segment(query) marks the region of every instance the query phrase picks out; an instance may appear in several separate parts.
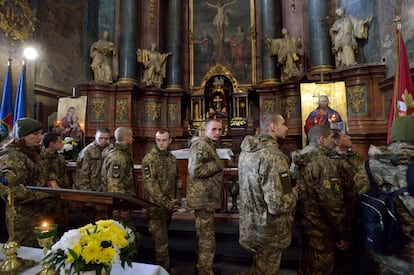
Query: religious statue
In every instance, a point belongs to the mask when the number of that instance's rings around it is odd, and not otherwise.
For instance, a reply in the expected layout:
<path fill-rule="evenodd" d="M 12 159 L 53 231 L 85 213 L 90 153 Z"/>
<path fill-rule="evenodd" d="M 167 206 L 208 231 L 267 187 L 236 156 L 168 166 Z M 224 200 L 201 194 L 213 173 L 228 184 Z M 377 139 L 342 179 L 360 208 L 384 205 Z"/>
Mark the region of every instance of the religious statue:
<path fill-rule="evenodd" d="M 332 44 L 332 51 L 335 56 L 336 63 L 336 67 L 339 68 L 345 67 L 357 64 L 354 53 L 358 47 L 357 43 L 356 38 L 364 39 L 368 39 L 368 28 L 367 24 L 373 20 L 372 15 L 363 20 L 360 20 L 354 17 L 345 17 L 344 14 L 345 12 L 343 8 L 338 8 L 336 11 L 337 20 L 333 24 L 330 29 L 330 33 Z"/>
<path fill-rule="evenodd" d="M 113 83 L 118 76 L 118 69 L 117 50 L 113 42 L 108 42 L 109 35 L 109 31 L 104 31 L 101 38 L 96 42 L 91 45 L 90 50 L 90 56 L 92 59 L 91 67 L 94 73 L 94 81 L 96 82 Z"/>
<path fill-rule="evenodd" d="M 290 79 L 297 78 L 301 75 L 297 67 L 297 62 L 299 61 L 299 57 L 303 55 L 303 49 L 301 39 L 297 39 L 293 37 L 289 36 L 289 33 L 287 29 L 283 28 L 281 31 L 282 35 L 282 38 L 275 39 L 267 38 L 267 40 L 271 56 L 277 56 L 277 62 L 281 67 L 281 80 L 282 82 Z"/>
<path fill-rule="evenodd" d="M 153 42 L 149 50 L 143 49 L 137 49 L 137 61 L 143 64 L 144 68 L 144 77 L 143 75 L 142 83 L 145 87 L 152 86 L 157 88 L 161 88 L 162 83 L 166 75 L 166 65 L 168 57 L 173 54 L 171 52 L 165 53 L 159 53 L 156 46 Z"/>

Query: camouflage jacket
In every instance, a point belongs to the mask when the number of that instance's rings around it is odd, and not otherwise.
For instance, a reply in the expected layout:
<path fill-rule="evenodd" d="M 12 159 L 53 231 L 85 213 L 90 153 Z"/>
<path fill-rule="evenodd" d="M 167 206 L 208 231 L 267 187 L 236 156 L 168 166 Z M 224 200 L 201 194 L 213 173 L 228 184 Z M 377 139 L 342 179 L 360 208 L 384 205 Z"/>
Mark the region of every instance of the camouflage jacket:
<path fill-rule="evenodd" d="M 175 156 L 169 151 L 160 151 L 157 146 L 154 146 L 145 156 L 142 161 L 142 169 L 144 182 L 145 194 L 146 199 L 154 203 L 159 205 L 168 210 L 171 210 L 175 203 L 171 200 L 182 197 L 178 194 L 181 190 L 182 182 Z"/>
<path fill-rule="evenodd" d="M 101 147 L 94 141 L 88 145 L 79 153 L 77 161 L 76 175 L 76 179 L 74 184 L 77 189 L 83 190 L 102 191 L 103 187 L 101 176 L 102 158 L 102 152 L 103 148 Z"/>
<path fill-rule="evenodd" d="M 299 154 L 295 156 L 294 161 L 297 166 L 297 173 L 296 177 L 299 190 L 299 199 L 297 205 L 297 210 L 295 219 L 295 223 L 304 235 L 322 238 L 328 240 L 325 244 L 310 244 L 316 246 L 321 245 L 320 249 L 334 248 L 334 241 L 349 239 L 349 227 L 345 225 L 345 213 L 341 183 L 337 173 L 336 167 L 329 156 L 330 150 L 322 146 L 317 146 L 309 145 L 302 150 Z"/>
<path fill-rule="evenodd" d="M 66 163 L 64 157 L 60 154 L 56 152 L 49 154 L 43 150 L 40 156 L 40 164 L 42 168 L 45 172 L 41 173 L 46 175 L 45 182 L 52 180 L 56 180 L 61 188 L 72 188 L 69 185 L 69 180 L 68 175 L 66 169 Z"/>
<path fill-rule="evenodd" d="M 391 192 L 407 186 L 406 172 L 408 164 L 414 162 L 414 145 L 403 142 L 394 142 L 386 146 L 378 146 L 371 145 L 368 152 L 370 158 L 369 163 L 371 172 L 376 182 L 377 183 L 382 185 L 379 191 L 387 192 Z M 414 197 L 413 197 L 407 193 L 405 193 L 398 196 L 395 202 L 397 206 L 397 214 L 398 214 L 404 229 L 407 235 L 410 235 L 410 231 L 414 229 Z M 355 177 L 356 182 L 359 187 L 361 192 L 368 191 L 370 184 L 365 169 L 360 169 L 358 173 Z M 392 184 L 389 186 L 381 184 L 385 182 Z"/>
<path fill-rule="evenodd" d="M 280 151 L 277 140 L 268 135 L 260 134 L 256 136 L 246 136 L 241 145 L 241 151 L 238 164 L 239 172 L 240 199 L 239 210 L 239 214 L 240 244 L 244 247 L 251 250 L 256 251 L 256 249 L 269 242 L 276 243 L 282 249 L 289 246 L 291 238 L 294 211 L 297 199 L 297 193 L 292 191 L 291 183 L 289 173 L 289 165 L 287 156 Z"/>
<path fill-rule="evenodd" d="M 354 177 L 357 172 L 358 168 L 357 163 L 351 159 L 356 155 L 349 153 L 339 153 L 335 151 L 331 151 L 330 156 L 337 168 L 338 175 L 340 179 L 343 192 L 344 203 L 346 219 L 346 223 L 350 225 L 352 222 L 356 205 L 358 199 L 358 195 L 355 184 Z"/>
<path fill-rule="evenodd" d="M 221 202 L 221 192 L 223 180 L 223 165 L 216 151 L 216 147 L 215 142 L 207 137 L 202 137 L 194 136 L 190 142 L 191 146 L 188 164 L 187 202 L 189 209 L 204 209 L 210 211 L 220 208 Z"/>
<path fill-rule="evenodd" d="M 114 143 L 105 148 L 102 153 L 103 159 L 101 174 L 102 180 L 104 187 L 104 191 L 136 195 L 136 188 L 133 167 L 134 165 L 131 151 L 127 146 L 118 143 Z"/>
<path fill-rule="evenodd" d="M 8 186 L 14 190 L 15 222 L 15 238 L 21 245 L 37 245 L 32 233 L 30 233 L 34 226 L 39 224 L 42 216 L 49 219 L 53 219 L 54 208 L 56 207 L 56 202 L 55 198 L 47 193 L 29 190 L 25 187 L 29 185 L 42 186 L 46 184 L 41 180 L 42 176 L 38 165 L 24 153 L 20 147 L 9 146 L 0 150 L 0 168 L 11 170 L 16 176 L 8 181 Z M 34 148 L 25 148 L 25 150 L 34 150 Z"/>
<path fill-rule="evenodd" d="M 394 142 L 386 146 L 377 146 L 371 145 L 368 152 L 370 169 L 376 183 L 381 185 L 380 190 L 384 192 L 391 192 L 407 186 L 407 180 L 406 175 L 407 169 L 407 165 L 414 162 L 414 145 L 403 142 Z M 414 269 L 414 238 L 413 234 L 414 226 L 414 197 L 406 192 L 394 198 L 395 209 L 402 226 L 404 233 L 411 238 L 411 242 L 406 245 L 397 255 L 387 256 L 375 253 L 375 259 L 378 264 L 379 274 L 410 274 Z M 360 194 L 365 192 L 370 188 L 370 183 L 364 165 L 361 165 L 361 168 L 354 178 L 358 187 Z M 384 182 L 391 183 L 391 185 L 383 185 Z"/>

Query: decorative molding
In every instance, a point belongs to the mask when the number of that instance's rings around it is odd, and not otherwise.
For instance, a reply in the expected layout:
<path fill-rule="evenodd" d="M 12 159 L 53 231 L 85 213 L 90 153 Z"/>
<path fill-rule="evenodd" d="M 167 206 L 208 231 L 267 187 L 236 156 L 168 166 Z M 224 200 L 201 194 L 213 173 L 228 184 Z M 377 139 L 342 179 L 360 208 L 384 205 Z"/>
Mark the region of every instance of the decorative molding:
<path fill-rule="evenodd" d="M 30 6 L 28 0 L 11 1 L 13 0 L 4 0 L 0 2 L 0 29 L 4 32 L 5 36 L 11 39 L 13 44 L 17 41 L 23 42 L 28 39 L 35 30 L 35 23 L 36 19 Z"/>

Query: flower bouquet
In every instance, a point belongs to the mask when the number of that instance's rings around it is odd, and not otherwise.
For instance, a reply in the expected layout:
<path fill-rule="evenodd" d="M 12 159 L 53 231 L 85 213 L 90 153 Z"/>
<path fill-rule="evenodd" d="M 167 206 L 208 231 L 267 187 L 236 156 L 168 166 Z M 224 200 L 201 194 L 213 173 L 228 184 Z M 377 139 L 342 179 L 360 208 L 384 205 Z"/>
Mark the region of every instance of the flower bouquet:
<path fill-rule="evenodd" d="M 71 137 L 65 137 L 63 141 L 63 147 L 61 151 L 58 152 L 61 153 L 62 153 L 66 160 L 71 160 L 71 159 L 76 161 L 79 150 L 78 142 L 76 141 Z"/>
<path fill-rule="evenodd" d="M 64 274 L 80 274 L 85 271 L 94 271 L 98 275 L 105 274 L 110 274 L 112 264 L 121 263 L 122 268 L 125 268 L 125 264 L 131 267 L 133 258 L 137 252 L 137 245 L 138 241 L 134 231 L 114 220 L 101 220 L 93 224 L 89 224 L 78 229 L 73 229 L 64 233 L 60 240 L 53 245 L 43 259 L 43 262 L 49 265 L 49 268 Z"/>
<path fill-rule="evenodd" d="M 230 122 L 230 126 L 233 127 L 244 127 L 247 123 L 247 119 L 243 117 L 233 117 Z"/>

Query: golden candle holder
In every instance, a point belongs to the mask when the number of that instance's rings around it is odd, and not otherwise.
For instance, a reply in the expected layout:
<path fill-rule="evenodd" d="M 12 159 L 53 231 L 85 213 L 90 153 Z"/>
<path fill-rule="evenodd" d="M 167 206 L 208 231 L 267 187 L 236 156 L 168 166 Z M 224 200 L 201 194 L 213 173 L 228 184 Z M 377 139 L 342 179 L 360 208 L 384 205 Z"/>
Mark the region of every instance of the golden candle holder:
<path fill-rule="evenodd" d="M 48 251 L 50 250 L 55 238 L 57 234 L 57 224 L 53 224 L 49 225 L 47 223 L 43 223 L 41 227 L 35 227 L 35 233 L 39 244 L 43 249 L 44 256 L 46 256 Z M 37 273 L 40 275 L 52 275 L 56 274 L 55 270 L 50 268 L 50 265 L 44 262 L 42 262 L 42 268 L 41 272 Z"/>
<path fill-rule="evenodd" d="M 0 263 L 0 274 L 17 274 L 18 272 L 33 266 L 37 264 L 36 261 L 24 259 L 17 257 L 17 252 L 20 246 L 18 242 L 15 239 L 15 228 L 16 210 L 14 206 L 14 195 L 13 188 L 8 186 L 9 183 L 13 183 L 16 176 L 11 170 L 5 169 L 1 169 L 0 174 L 1 172 L 0 195 L 8 194 L 7 195 L 6 213 L 7 217 L 7 224 L 9 236 L 8 240 L 3 246 L 2 251 L 5 256 L 5 260 Z"/>

